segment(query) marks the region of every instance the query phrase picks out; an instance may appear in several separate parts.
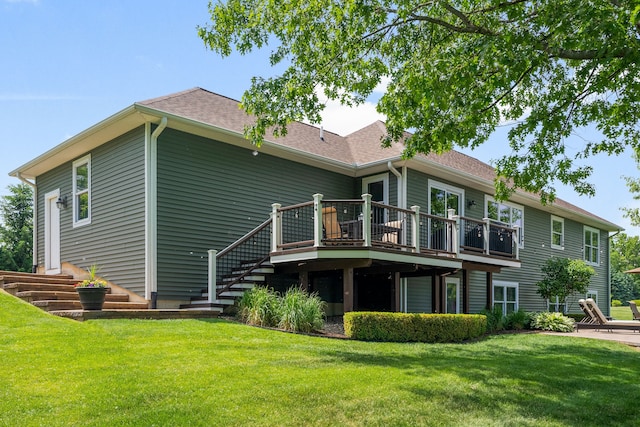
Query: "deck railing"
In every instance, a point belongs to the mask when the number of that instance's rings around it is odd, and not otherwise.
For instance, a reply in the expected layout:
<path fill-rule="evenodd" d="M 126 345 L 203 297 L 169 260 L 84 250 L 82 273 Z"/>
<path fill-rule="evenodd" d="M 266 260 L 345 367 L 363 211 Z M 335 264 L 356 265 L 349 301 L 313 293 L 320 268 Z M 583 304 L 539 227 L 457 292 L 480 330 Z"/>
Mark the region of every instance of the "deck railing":
<path fill-rule="evenodd" d="M 285 207 L 273 203 L 271 218 L 221 252 L 210 251 L 209 262 L 209 299 L 215 294 L 215 282 L 221 283 L 223 276 L 230 274 L 244 262 L 269 258 L 269 254 L 303 248 L 356 246 L 383 248 L 408 252 L 449 256 L 459 256 L 461 252 L 519 260 L 518 229 L 486 218 L 479 220 L 455 215 L 454 210 L 450 209 L 447 218 L 421 213 L 419 206 L 412 206 L 409 210 L 371 201 L 371 194 L 363 194 L 361 199 L 323 200 L 323 194 L 315 194 L 312 201 Z"/>

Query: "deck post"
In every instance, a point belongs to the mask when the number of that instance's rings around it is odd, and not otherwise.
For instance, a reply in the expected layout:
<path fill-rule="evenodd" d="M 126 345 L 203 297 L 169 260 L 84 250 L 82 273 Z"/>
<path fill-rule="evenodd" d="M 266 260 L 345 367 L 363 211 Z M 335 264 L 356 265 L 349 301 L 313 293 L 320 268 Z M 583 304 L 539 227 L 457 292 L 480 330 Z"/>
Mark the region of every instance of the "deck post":
<path fill-rule="evenodd" d="M 217 268 L 217 264 L 216 260 L 217 250 L 208 250 L 208 266 L 209 264 L 208 273 L 208 303 L 213 303 L 216 298 L 216 288 Z"/>
<path fill-rule="evenodd" d="M 321 246 L 323 234 L 322 204 L 323 194 L 317 193 L 313 195 L 314 209 L 314 247 L 317 247 Z"/>
<path fill-rule="evenodd" d="M 279 212 L 280 207 L 281 209 L 281 204 L 273 203 L 271 216 L 272 222 L 271 251 L 274 252 L 278 251 L 279 246 L 282 244 L 282 217 Z"/>
<path fill-rule="evenodd" d="M 343 271 L 343 313 L 354 311 L 354 268 L 344 268 Z"/>
<path fill-rule="evenodd" d="M 371 235 L 371 215 L 372 211 L 371 204 L 372 195 L 367 193 L 361 196 L 364 201 L 363 208 L 363 215 L 362 228 L 363 226 L 362 234 L 364 241 L 364 247 L 370 247 L 372 238 Z"/>
<path fill-rule="evenodd" d="M 420 253 L 420 206 L 415 205 L 410 208 L 414 213 L 412 215 L 412 236 L 413 249 L 415 253 Z"/>
<path fill-rule="evenodd" d="M 460 222 L 460 216 L 455 214 L 455 209 L 448 209 L 448 218 L 456 221 L 451 228 L 450 238 L 451 244 L 450 252 L 454 252 L 458 256 L 460 252 L 459 238 Z"/>
<path fill-rule="evenodd" d="M 515 247 L 515 259 L 519 261 L 519 236 L 520 230 L 518 225 L 514 226 L 514 230 L 512 239 L 512 243 Z"/>
<path fill-rule="evenodd" d="M 489 218 L 483 218 L 484 223 L 483 226 L 484 251 L 486 255 L 490 255 L 490 223 L 491 219 Z"/>

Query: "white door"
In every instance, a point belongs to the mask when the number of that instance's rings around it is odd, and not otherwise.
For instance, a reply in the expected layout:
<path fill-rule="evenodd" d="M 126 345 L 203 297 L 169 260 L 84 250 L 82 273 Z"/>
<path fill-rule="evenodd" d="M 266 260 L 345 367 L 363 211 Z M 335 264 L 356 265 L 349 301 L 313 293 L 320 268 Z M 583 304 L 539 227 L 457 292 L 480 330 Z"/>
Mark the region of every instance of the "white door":
<path fill-rule="evenodd" d="M 446 313 L 452 314 L 456 314 L 460 313 L 460 282 L 459 278 L 455 278 L 447 277 L 445 281 L 446 285 Z"/>
<path fill-rule="evenodd" d="M 56 204 L 60 194 L 59 189 L 52 192 L 45 194 L 45 228 L 44 232 L 45 254 L 45 270 L 47 274 L 57 274 L 61 272 L 60 251 L 60 211 Z"/>

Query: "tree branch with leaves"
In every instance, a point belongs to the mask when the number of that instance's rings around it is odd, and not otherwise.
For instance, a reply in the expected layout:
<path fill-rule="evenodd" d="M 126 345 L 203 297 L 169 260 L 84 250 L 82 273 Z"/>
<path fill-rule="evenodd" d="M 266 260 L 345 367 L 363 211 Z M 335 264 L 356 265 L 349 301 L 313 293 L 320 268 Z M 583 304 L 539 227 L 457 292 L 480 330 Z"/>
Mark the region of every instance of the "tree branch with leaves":
<path fill-rule="evenodd" d="M 363 103 L 381 81 L 389 81 L 386 92 L 377 103 L 377 110 L 386 116 L 388 135 L 383 144 L 404 140 L 406 158 L 421 153 L 440 153 L 456 147 L 475 147 L 486 142 L 497 127 L 511 122 L 508 137 L 511 150 L 495 161 L 497 197 L 505 199 L 517 188 L 540 194 L 543 203 L 554 199 L 557 183 L 572 185 L 579 194 L 594 195 L 595 188 L 588 180 L 593 168 L 582 164 L 585 158 L 598 153 L 619 154 L 627 147 L 640 148 L 640 83 L 640 8 L 635 1 L 584 1 L 577 0 L 509 1 L 319 0 L 229 0 L 224 3 L 209 3 L 211 22 L 197 29 L 206 46 L 225 57 L 235 50 L 242 54 L 272 45 L 270 65 L 285 64 L 289 67 L 279 76 L 268 78 L 255 77 L 240 103 L 256 120 L 246 131 L 246 137 L 259 146 L 268 130 L 276 136 L 286 134 L 287 124 L 300 119 L 319 124 L 325 98 L 349 106 Z M 568 137 L 592 124 L 602 138 L 587 141 L 578 149 L 567 146 Z M 413 133 L 405 139 L 407 129 Z"/>

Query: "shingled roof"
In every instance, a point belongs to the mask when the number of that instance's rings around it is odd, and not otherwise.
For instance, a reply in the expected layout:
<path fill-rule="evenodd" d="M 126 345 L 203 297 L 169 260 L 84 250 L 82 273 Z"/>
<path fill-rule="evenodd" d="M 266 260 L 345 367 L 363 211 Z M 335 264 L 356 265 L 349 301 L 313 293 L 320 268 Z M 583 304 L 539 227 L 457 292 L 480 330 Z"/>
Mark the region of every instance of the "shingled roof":
<path fill-rule="evenodd" d="M 399 141 L 386 148 L 381 147 L 381 140 L 387 134 L 384 122 L 377 121 L 344 137 L 325 130 L 321 141 L 319 128 L 314 126 L 299 122 L 290 123 L 286 136 L 277 138 L 272 135 L 267 135 L 266 139 L 271 143 L 284 146 L 320 157 L 358 167 L 374 163 L 397 160 L 401 157 L 404 147 Z M 239 101 L 197 87 L 184 91 L 135 103 L 155 110 L 181 117 L 215 127 L 242 134 L 245 126 L 252 123 L 253 118 L 245 113 L 239 106 Z M 439 155 L 432 153 L 427 155 L 419 154 L 416 157 L 425 161 L 478 179 L 486 183 L 495 180 L 495 170 L 490 165 L 465 154 L 452 150 Z M 608 221 L 585 210 L 560 199 L 556 199 L 553 205 L 596 220 L 617 227 Z"/>

